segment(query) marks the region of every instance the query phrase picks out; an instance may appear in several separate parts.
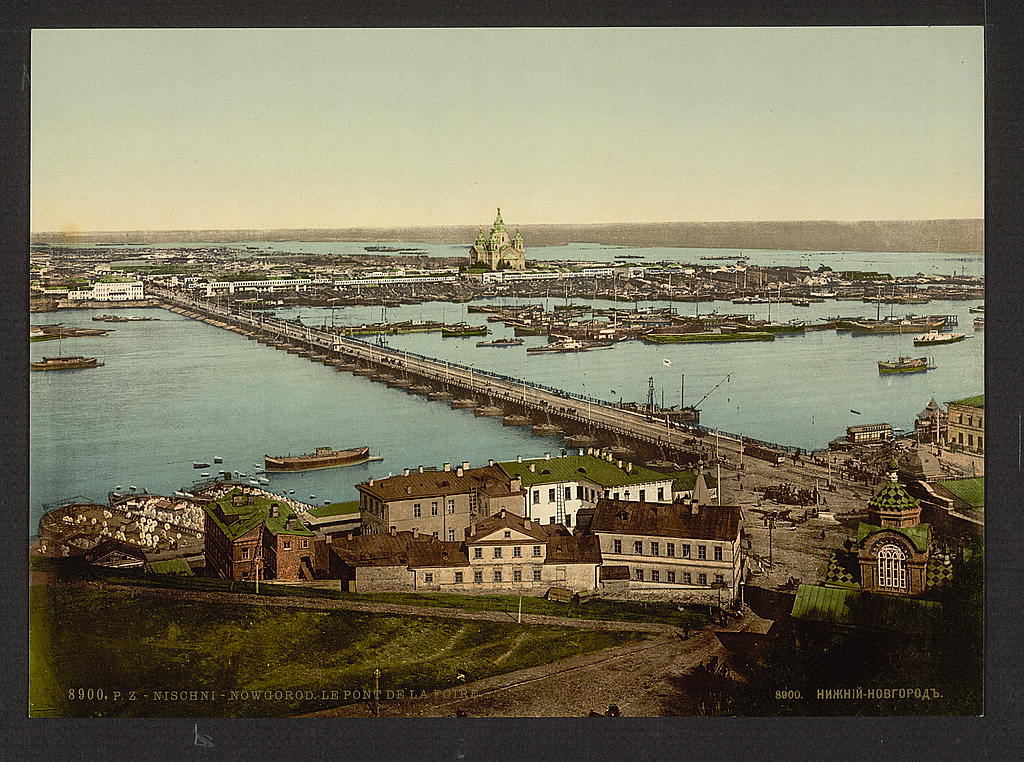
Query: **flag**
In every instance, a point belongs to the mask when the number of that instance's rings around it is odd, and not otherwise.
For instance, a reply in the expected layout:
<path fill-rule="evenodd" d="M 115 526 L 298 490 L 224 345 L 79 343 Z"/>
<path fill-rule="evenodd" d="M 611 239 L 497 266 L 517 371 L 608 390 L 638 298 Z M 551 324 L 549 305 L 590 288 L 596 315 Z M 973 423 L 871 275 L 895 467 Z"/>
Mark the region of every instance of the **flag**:
<path fill-rule="evenodd" d="M 667 359 L 663 359 L 663 364 L 667 366 L 672 366 L 672 364 L 671 360 Z"/>

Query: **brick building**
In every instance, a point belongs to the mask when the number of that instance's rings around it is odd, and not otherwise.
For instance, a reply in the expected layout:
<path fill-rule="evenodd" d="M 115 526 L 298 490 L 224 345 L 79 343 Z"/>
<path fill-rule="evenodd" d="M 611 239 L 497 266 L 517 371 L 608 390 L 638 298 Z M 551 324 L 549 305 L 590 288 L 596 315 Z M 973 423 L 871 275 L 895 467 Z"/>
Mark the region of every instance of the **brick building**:
<path fill-rule="evenodd" d="M 241 580 L 269 579 L 293 581 L 314 579 L 314 533 L 302 524 L 290 506 L 284 500 L 278 501 L 236 486 L 217 500 L 204 504 L 205 520 L 205 537 L 204 550 L 208 575 Z"/>

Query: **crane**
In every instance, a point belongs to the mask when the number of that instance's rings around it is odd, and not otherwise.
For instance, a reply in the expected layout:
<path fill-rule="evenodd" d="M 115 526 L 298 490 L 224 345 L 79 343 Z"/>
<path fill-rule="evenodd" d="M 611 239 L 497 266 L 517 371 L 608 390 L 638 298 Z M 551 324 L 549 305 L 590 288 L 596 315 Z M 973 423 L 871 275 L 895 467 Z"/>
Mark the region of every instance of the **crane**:
<path fill-rule="evenodd" d="M 716 390 L 724 383 L 729 382 L 731 374 L 728 374 L 717 384 L 707 393 L 696 404 L 692 405 L 692 408 L 697 409 L 701 403 L 702 403 Z"/>

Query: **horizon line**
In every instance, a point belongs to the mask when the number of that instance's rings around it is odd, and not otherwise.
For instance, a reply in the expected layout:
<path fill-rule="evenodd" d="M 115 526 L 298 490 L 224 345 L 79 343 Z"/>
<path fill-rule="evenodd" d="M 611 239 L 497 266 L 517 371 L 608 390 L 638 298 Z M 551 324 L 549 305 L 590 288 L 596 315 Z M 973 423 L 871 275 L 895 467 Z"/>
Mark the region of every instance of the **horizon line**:
<path fill-rule="evenodd" d="M 30 231 L 29 235 L 62 235 L 70 237 L 100 234 L 159 233 L 180 232 L 254 232 L 277 231 L 313 231 L 359 229 L 380 230 L 425 229 L 436 229 L 480 226 L 478 222 L 449 223 L 408 225 L 384 225 L 350 224 L 344 226 L 248 227 L 222 228 L 192 227 L 188 228 L 149 228 L 65 231 L 59 230 L 40 230 Z M 805 219 L 740 220 L 703 220 L 579 222 L 533 223 L 514 223 L 520 227 L 587 226 L 635 225 L 665 225 L 684 224 L 705 225 L 730 224 L 824 223 L 873 223 L 916 222 L 984 222 L 985 217 L 937 217 L 931 218 L 842 219 L 830 218 Z"/>

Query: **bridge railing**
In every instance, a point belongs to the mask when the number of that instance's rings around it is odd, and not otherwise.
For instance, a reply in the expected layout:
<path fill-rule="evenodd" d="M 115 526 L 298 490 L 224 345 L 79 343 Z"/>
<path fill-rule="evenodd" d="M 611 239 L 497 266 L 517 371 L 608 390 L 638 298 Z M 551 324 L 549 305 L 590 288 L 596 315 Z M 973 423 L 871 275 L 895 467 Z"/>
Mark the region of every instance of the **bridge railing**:
<path fill-rule="evenodd" d="M 592 404 L 623 412 L 611 402 L 594 397 L 470 366 L 455 361 L 443 360 L 408 350 L 399 350 L 372 344 L 368 340 L 328 333 L 305 326 L 299 321 L 266 316 L 259 313 L 246 314 L 240 310 L 221 307 L 186 297 L 185 301 L 197 308 L 213 312 L 224 317 L 234 317 L 264 330 L 278 330 L 281 335 L 304 341 L 314 342 L 326 350 L 331 351 L 338 347 L 346 346 L 360 354 L 388 356 L 397 360 L 412 358 L 431 366 L 438 371 L 443 367 L 478 377 L 491 379 L 520 387 L 525 386 L 531 389 L 540 390 L 564 399 Z M 697 432 L 706 436 L 716 435 L 741 442 L 792 453 L 801 452 L 802 448 L 757 439 L 698 424 L 686 424 L 674 431 Z M 562 414 L 584 421 L 583 417 L 567 412 Z M 462 385 L 457 377 L 450 381 Z"/>

